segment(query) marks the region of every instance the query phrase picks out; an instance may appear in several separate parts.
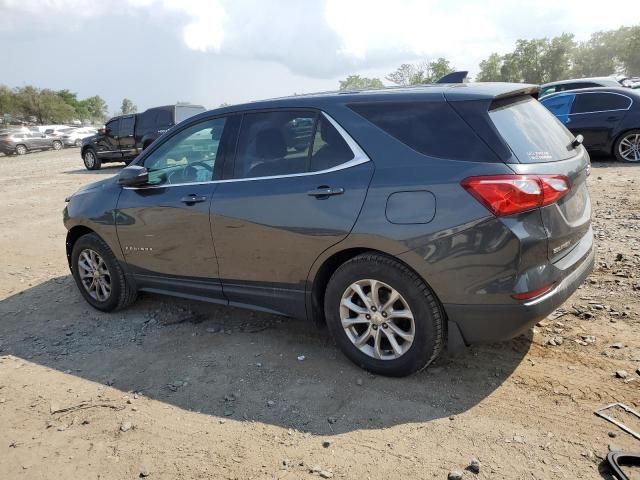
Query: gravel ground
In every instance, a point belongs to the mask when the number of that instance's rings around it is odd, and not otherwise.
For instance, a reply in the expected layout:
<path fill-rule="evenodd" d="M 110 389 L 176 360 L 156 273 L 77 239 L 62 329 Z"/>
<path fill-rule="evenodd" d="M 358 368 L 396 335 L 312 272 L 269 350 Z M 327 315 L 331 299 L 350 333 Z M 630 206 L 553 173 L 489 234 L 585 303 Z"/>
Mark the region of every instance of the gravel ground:
<path fill-rule="evenodd" d="M 302 322 L 265 314 L 149 295 L 142 296 L 132 308 L 110 315 L 91 310 L 76 290 L 66 264 L 61 213 L 65 196 L 85 184 L 118 172 L 119 165 L 88 173 L 82 166 L 77 148 L 17 157 L 0 157 L 0 430 L 0 479 L 93 478 L 97 479 L 300 478 L 444 478 L 458 469 L 465 479 L 578 479 L 611 478 L 602 462 L 609 448 L 640 451 L 640 442 L 593 414 L 594 409 L 615 401 L 640 409 L 640 165 L 621 165 L 604 158 L 594 162 L 590 179 L 597 244 L 597 268 L 587 282 L 560 308 L 526 335 L 506 343 L 476 346 L 455 356 L 445 355 L 428 371 L 403 379 L 375 378 L 349 363 L 334 346 L 326 331 Z M 640 432 L 640 421 L 619 417 Z"/>

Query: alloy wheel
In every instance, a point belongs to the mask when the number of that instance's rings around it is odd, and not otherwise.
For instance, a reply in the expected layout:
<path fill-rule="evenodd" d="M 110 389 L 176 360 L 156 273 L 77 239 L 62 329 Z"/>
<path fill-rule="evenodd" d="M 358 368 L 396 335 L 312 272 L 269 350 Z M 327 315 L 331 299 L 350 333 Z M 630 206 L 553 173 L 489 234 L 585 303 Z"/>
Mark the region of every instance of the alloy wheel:
<path fill-rule="evenodd" d="M 58 150 L 62 149 L 62 143 L 58 141 L 54 141 L 52 145 L 54 150 Z"/>
<path fill-rule="evenodd" d="M 84 157 L 87 168 L 93 168 L 95 164 L 95 156 L 92 151 L 90 151 L 90 150 L 86 152 Z"/>
<path fill-rule="evenodd" d="M 85 249 L 81 251 L 78 260 L 78 274 L 83 286 L 89 295 L 94 299 L 100 302 L 104 302 L 110 298 L 112 285 L 111 280 L 111 275 L 102 257 L 95 251 L 91 249 Z"/>
<path fill-rule="evenodd" d="M 18 145 L 16 148 L 16 152 L 18 155 L 22 155 L 26 154 L 27 150 L 26 147 L 22 145 Z"/>
<path fill-rule="evenodd" d="M 397 290 L 383 282 L 373 279 L 364 279 L 352 283 L 343 293 L 340 306 L 340 317 L 343 329 L 351 342 L 363 353 L 375 359 L 392 360 L 399 358 L 407 352 L 413 343 L 415 332 L 415 324 L 413 314 L 407 302 Z"/>
<path fill-rule="evenodd" d="M 620 142 L 618 146 L 618 150 L 621 157 L 630 162 L 640 162 L 640 133 L 632 133 L 623 138 Z"/>

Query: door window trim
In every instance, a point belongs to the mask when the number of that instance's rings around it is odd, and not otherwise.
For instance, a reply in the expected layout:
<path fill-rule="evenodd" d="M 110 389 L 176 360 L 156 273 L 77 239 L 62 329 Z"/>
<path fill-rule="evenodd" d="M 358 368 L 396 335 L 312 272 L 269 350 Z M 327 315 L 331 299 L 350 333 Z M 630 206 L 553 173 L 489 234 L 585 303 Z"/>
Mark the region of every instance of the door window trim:
<path fill-rule="evenodd" d="M 588 112 L 583 112 L 564 114 L 559 116 L 584 115 L 609 112 L 622 111 L 626 111 L 630 110 L 634 102 L 632 98 L 628 96 L 621 93 L 615 92 L 575 92 L 567 91 L 562 93 L 559 93 L 552 98 L 557 98 L 562 96 L 573 95 L 599 94 L 616 95 L 621 96 L 629 100 L 629 107 L 622 109 L 615 109 L 603 110 Z M 547 95 L 541 99 L 541 103 L 547 100 L 552 100 Z"/>
<path fill-rule="evenodd" d="M 135 190 L 157 188 L 168 188 L 187 185 L 196 185 L 241 182 L 278 179 L 308 176 L 324 174 L 342 170 L 372 161 L 358 144 L 346 131 L 340 124 L 324 111 L 320 111 L 320 114 L 329 121 L 345 141 L 354 154 L 353 158 L 346 162 L 327 169 L 317 171 L 278 175 L 232 179 L 210 180 L 212 181 L 179 183 L 166 185 L 154 185 L 138 187 L 123 187 L 123 189 L 131 190 Z M 284 109 L 270 110 L 271 111 L 286 111 Z M 255 113 L 253 112 L 235 112 L 238 113 Z"/>

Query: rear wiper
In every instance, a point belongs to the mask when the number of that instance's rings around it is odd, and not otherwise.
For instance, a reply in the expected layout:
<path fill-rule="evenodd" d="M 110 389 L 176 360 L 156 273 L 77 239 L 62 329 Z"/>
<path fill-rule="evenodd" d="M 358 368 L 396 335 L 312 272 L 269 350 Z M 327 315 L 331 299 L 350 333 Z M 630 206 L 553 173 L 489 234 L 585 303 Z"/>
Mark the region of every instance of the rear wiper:
<path fill-rule="evenodd" d="M 568 151 L 576 148 L 583 143 L 584 139 L 583 135 L 579 134 L 575 138 L 567 147 Z"/>

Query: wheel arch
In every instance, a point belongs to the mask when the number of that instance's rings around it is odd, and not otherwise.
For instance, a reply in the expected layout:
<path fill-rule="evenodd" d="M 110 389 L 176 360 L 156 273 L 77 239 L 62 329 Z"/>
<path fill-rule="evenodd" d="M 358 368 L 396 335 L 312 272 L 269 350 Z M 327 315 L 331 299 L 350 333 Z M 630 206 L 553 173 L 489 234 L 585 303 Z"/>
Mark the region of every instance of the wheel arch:
<path fill-rule="evenodd" d="M 388 257 L 402 264 L 413 272 L 426 284 L 433 294 L 437 302 L 439 303 L 446 320 L 446 314 L 442 304 L 437 294 L 427 279 L 408 263 L 396 255 L 375 248 L 357 247 L 351 247 L 332 253 L 328 258 L 324 259 L 315 272 L 310 276 L 311 286 L 307 299 L 307 315 L 311 319 L 318 325 L 324 325 L 326 321 L 324 313 L 324 297 L 327 285 L 334 272 L 342 265 L 356 256 L 363 254 L 373 254 Z"/>
<path fill-rule="evenodd" d="M 78 225 L 73 227 L 67 232 L 66 241 L 66 254 L 69 267 L 71 267 L 71 257 L 74 246 L 78 239 L 88 234 L 92 233 L 97 234 L 95 231 L 88 227 L 83 225 Z"/>

